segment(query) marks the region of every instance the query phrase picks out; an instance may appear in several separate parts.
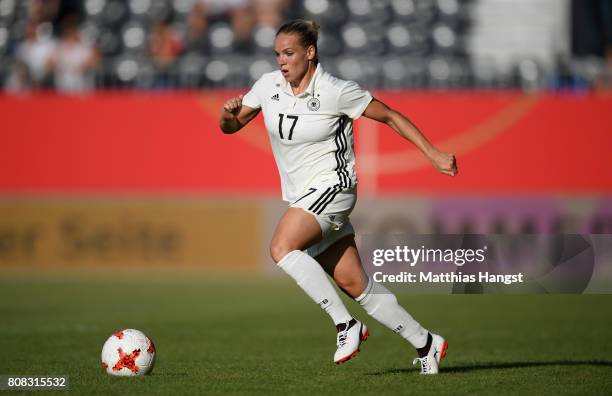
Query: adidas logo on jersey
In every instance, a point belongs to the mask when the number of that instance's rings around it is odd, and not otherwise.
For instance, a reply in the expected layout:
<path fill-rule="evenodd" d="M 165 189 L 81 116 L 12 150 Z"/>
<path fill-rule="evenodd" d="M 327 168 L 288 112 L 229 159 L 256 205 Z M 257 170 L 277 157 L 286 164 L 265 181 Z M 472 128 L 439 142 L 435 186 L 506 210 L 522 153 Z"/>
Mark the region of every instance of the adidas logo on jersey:
<path fill-rule="evenodd" d="M 274 95 L 271 97 L 272 100 L 279 101 L 279 95 L 278 93 Z"/>

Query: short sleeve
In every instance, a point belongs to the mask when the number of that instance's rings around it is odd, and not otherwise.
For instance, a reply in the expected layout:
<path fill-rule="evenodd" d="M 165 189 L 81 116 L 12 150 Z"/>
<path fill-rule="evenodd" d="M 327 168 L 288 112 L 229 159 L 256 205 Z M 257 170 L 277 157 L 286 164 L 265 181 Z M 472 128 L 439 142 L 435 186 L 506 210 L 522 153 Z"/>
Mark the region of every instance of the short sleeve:
<path fill-rule="evenodd" d="M 262 78 L 255 82 L 248 93 L 244 96 L 242 100 L 242 104 L 254 109 L 260 109 L 262 105 L 262 98 L 263 96 L 261 91 L 262 83 Z"/>
<path fill-rule="evenodd" d="M 338 100 L 338 112 L 345 115 L 354 120 L 361 116 L 372 99 L 371 95 L 368 91 L 364 90 L 356 83 L 352 81 L 347 81 L 341 89 Z"/>

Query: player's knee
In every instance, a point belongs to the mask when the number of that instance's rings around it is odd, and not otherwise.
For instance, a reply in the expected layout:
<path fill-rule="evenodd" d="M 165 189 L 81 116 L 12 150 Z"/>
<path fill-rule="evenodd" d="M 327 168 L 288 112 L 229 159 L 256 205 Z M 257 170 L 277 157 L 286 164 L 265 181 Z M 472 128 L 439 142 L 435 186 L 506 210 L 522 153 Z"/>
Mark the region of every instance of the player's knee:
<path fill-rule="evenodd" d="M 270 254 L 275 263 L 279 263 L 287 254 L 296 249 L 292 248 L 289 244 L 283 241 L 272 241 L 270 245 Z"/>
<path fill-rule="evenodd" d="M 360 295 L 364 288 L 363 283 L 360 277 L 350 277 L 340 278 L 340 277 L 334 279 L 339 287 L 343 290 L 349 295 L 354 298 Z"/>

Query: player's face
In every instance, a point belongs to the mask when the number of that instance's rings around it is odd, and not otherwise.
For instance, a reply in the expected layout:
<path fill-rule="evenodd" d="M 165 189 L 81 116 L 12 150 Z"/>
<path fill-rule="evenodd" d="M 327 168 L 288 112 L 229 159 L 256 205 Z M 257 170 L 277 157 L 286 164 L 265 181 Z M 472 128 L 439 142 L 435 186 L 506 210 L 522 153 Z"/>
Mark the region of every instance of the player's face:
<path fill-rule="evenodd" d="M 276 56 L 277 62 L 285 79 L 291 83 L 299 83 L 305 75 L 308 69 L 309 61 L 314 59 L 314 47 L 311 46 L 307 48 L 303 47 L 297 34 L 289 34 L 281 33 L 275 38 L 274 49 Z"/>

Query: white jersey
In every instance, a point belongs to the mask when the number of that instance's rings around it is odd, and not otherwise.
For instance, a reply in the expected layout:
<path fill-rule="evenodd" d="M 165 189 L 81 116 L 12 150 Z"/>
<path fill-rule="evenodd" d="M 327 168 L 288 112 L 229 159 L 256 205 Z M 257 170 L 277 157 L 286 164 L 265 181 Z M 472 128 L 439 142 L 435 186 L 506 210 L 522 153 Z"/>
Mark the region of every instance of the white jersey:
<path fill-rule="evenodd" d="M 279 71 L 264 74 L 243 98 L 242 103 L 250 108 L 262 110 L 266 127 L 280 175 L 284 201 L 293 202 L 309 192 L 308 188 L 315 187 L 333 186 L 337 189 L 350 189 L 356 187 L 357 179 L 354 169 L 355 161 L 353 145 L 353 121 L 362 114 L 372 99 L 369 92 L 361 89 L 356 82 L 341 80 L 324 71 L 319 63 L 306 91 L 298 95 L 294 95 L 289 84 Z"/>

